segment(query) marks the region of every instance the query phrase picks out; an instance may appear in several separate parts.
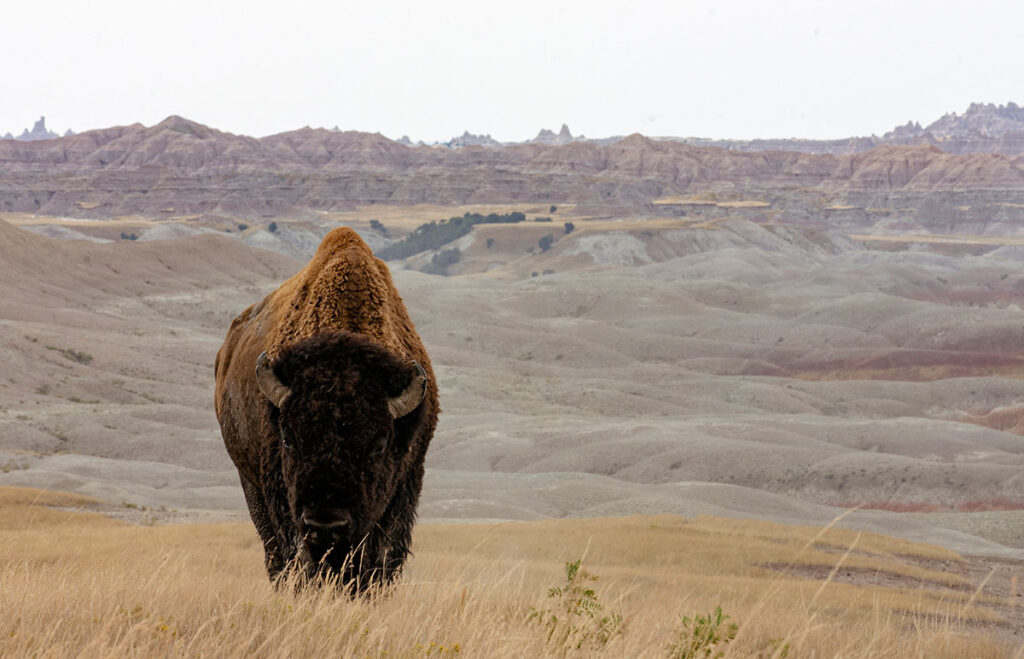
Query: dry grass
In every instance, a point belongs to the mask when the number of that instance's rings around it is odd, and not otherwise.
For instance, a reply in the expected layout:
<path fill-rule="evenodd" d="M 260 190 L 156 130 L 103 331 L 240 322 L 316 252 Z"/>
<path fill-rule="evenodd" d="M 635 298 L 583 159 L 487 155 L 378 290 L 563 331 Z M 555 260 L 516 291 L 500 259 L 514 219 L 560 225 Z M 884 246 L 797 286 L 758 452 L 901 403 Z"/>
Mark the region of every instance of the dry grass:
<path fill-rule="evenodd" d="M 771 202 L 760 200 L 734 200 L 720 201 L 715 199 L 695 197 L 672 196 L 652 200 L 651 204 L 658 205 L 708 206 L 715 206 L 721 208 L 767 208 L 771 206 Z"/>
<path fill-rule="evenodd" d="M 1000 636 L 1007 603 L 955 574 L 961 558 L 946 550 L 875 535 L 738 520 L 665 516 L 494 524 L 422 524 L 415 534 L 415 557 L 391 594 L 355 602 L 327 591 L 274 590 L 265 579 L 256 534 L 248 524 L 130 526 L 87 512 L 54 509 L 88 506 L 87 499 L 8 487 L 0 491 L 0 656 L 428 656 L 517 657 L 603 654 L 609 656 L 667 656 L 680 631 L 680 615 L 709 614 L 718 604 L 739 626 L 737 638 L 724 648 L 727 656 L 960 657 L 1008 657 L 1014 649 Z M 564 580 L 563 563 L 582 557 L 587 570 L 600 577 L 593 585 L 606 613 L 621 612 L 623 628 L 606 643 L 585 643 L 579 652 L 547 641 L 544 625 L 530 618 L 532 609 L 552 606 L 546 590 Z M 859 572 L 890 575 L 892 585 L 871 586 L 840 582 L 841 575 Z M 821 579 L 796 576 L 821 569 Z"/>
<path fill-rule="evenodd" d="M 719 202 L 715 199 L 709 198 L 680 196 L 677 195 L 654 199 L 650 202 L 655 205 L 680 205 L 703 206 L 716 206 Z"/>
<path fill-rule="evenodd" d="M 973 512 L 1000 511 L 1013 511 L 1024 510 L 1024 501 L 1001 497 L 991 497 L 983 499 L 976 499 L 943 505 L 933 503 L 919 502 L 870 501 L 857 503 L 845 502 L 841 506 L 846 507 L 854 505 L 862 509 L 884 510 L 892 512 L 907 513 L 930 513 L 948 511 L 952 511 L 964 513 Z"/>
<path fill-rule="evenodd" d="M 857 234 L 849 234 L 849 238 L 863 242 L 918 243 L 964 245 L 988 245 L 993 246 L 1024 245 L 1024 237 L 1012 236 L 990 236 L 955 234 L 911 234 L 881 234 L 877 235 Z"/>
<path fill-rule="evenodd" d="M 766 208 L 771 206 L 770 202 L 758 200 L 738 200 L 734 201 L 719 202 L 716 206 L 723 208 Z"/>
<path fill-rule="evenodd" d="M 474 230 L 500 228 L 509 231 L 561 233 L 564 222 L 573 221 L 577 231 L 622 231 L 682 228 L 696 226 L 696 221 L 688 219 L 638 216 L 610 219 L 606 216 L 574 214 L 575 204 L 556 204 L 557 212 L 551 213 L 549 204 L 481 204 L 454 206 L 420 204 L 409 206 L 363 206 L 351 211 L 321 213 L 319 220 L 328 223 L 341 223 L 361 229 L 369 229 L 371 220 L 380 221 L 395 237 L 413 231 L 422 224 L 472 213 L 480 214 L 522 212 L 527 216 L 527 222 L 503 225 L 478 225 Z M 138 231 L 162 224 L 191 224 L 200 216 L 175 216 L 156 219 L 133 216 L 124 216 L 113 219 L 91 219 L 45 216 L 26 213 L 0 213 L 0 219 L 16 226 L 51 225 L 66 226 L 78 229 L 132 229 Z M 233 224 L 233 220 L 219 219 L 198 223 L 217 228 Z M 532 222 L 538 216 L 552 218 L 551 224 Z M 286 219 L 277 219 L 277 224 L 286 224 L 293 221 Z M 726 202 L 741 204 L 748 202 Z M 163 209 L 170 213 L 174 209 Z M 763 202 L 749 202 L 755 205 Z"/>
<path fill-rule="evenodd" d="M 351 211 L 335 211 L 322 213 L 324 219 L 333 222 L 342 222 L 351 226 L 369 225 L 370 219 L 376 219 L 390 229 L 400 231 L 411 231 L 424 223 L 460 216 L 468 212 L 480 214 L 522 212 L 531 220 L 538 216 L 549 217 L 556 223 L 569 220 L 579 222 L 582 216 L 571 216 L 576 204 L 562 204 L 555 202 L 557 209 L 555 213 L 550 213 L 550 204 L 544 203 L 512 204 L 475 204 L 450 206 L 430 204 L 420 204 L 405 206 L 381 205 L 361 206 Z"/>
<path fill-rule="evenodd" d="M 179 217 L 156 220 L 135 215 L 128 215 L 107 219 L 72 218 L 68 217 L 40 215 L 29 213 L 20 213 L 1 212 L 0 219 L 15 226 L 28 226 L 44 224 L 77 227 L 102 227 L 115 226 L 119 228 L 123 226 L 149 226 L 167 222 L 175 222 L 184 219 Z"/>

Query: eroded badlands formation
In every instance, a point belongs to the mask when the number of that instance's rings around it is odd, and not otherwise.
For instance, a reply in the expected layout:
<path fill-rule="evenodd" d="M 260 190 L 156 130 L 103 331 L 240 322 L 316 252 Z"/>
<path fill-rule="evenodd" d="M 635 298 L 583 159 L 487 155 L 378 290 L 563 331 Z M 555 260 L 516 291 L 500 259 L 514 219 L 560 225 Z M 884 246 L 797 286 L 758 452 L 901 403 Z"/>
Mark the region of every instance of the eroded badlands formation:
<path fill-rule="evenodd" d="M 1024 320 L 1020 308 L 1024 252 L 1011 235 L 937 246 L 908 237 L 892 245 L 854 238 L 849 230 L 794 221 L 756 222 L 725 210 L 719 219 L 574 219 L 575 232 L 561 233 L 546 252 L 531 248 L 553 224 L 481 225 L 459 241 L 462 258 L 450 277 L 430 276 L 392 262 L 397 284 L 434 359 L 445 409 L 431 452 L 421 508 L 423 518 L 526 519 L 549 516 L 666 512 L 733 515 L 825 524 L 849 505 L 865 504 L 842 523 L 938 542 L 963 551 L 1020 555 L 1024 546 L 1024 403 Z M 164 517 L 245 516 L 237 476 L 222 448 L 212 408 L 212 358 L 232 317 L 301 266 L 299 258 L 336 220 L 280 221 L 275 233 L 256 227 L 230 234 L 199 221 L 134 220 L 139 239 L 97 242 L 119 226 L 12 216 L 10 221 L 46 233 L 94 240 L 56 239 L 0 223 L 0 275 L 5 283 L 0 309 L 0 359 L 6 365 L 0 384 L 0 483 L 40 486 L 93 494 L 124 515 Z M 365 219 L 350 223 L 378 244 Z"/>

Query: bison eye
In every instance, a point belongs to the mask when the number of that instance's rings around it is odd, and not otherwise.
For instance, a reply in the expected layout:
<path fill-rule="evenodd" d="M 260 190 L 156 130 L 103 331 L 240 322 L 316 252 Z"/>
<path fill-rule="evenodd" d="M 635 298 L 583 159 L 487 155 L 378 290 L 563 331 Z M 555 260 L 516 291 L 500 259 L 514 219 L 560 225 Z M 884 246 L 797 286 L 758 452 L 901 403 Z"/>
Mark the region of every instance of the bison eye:
<path fill-rule="evenodd" d="M 372 457 L 379 457 L 383 455 L 387 447 L 387 437 L 383 437 L 375 441 L 371 454 Z"/>

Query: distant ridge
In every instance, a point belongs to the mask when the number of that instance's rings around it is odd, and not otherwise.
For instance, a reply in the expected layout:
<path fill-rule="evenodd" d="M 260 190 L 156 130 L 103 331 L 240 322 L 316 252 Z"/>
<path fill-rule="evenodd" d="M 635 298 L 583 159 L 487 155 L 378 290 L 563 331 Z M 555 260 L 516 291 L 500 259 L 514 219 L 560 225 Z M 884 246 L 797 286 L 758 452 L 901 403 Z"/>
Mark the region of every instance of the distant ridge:
<path fill-rule="evenodd" d="M 94 217 L 138 214 L 153 217 L 214 214 L 253 218 L 290 216 L 376 204 L 573 203 L 594 215 L 618 209 L 666 216 L 695 212 L 691 202 L 754 200 L 753 206 L 730 206 L 784 214 L 789 222 L 822 215 L 862 224 L 872 212 L 927 213 L 928 222 L 943 224 L 979 221 L 1024 222 L 1024 157 L 963 148 L 961 154 L 948 147 L 994 143 L 1024 147 L 1024 132 L 1016 133 L 1020 107 L 977 105 L 962 116 L 951 114 L 926 128 L 907 125 L 882 138 L 867 138 L 837 154 L 779 148 L 756 152 L 730 144 L 727 148 L 633 135 L 613 140 L 589 140 L 572 134 L 565 125 L 559 133 L 541 131 L 539 142 L 500 146 L 469 145 L 458 148 L 410 146 L 377 134 L 307 127 L 261 138 L 230 134 L 173 114 L 151 128 L 137 123 L 37 141 L 0 140 L 0 211 Z"/>
<path fill-rule="evenodd" d="M 797 138 L 763 138 L 743 140 L 669 136 L 651 136 L 652 140 L 672 142 L 737 151 L 792 151 L 802 153 L 844 155 L 864 152 L 880 146 L 934 146 L 948 153 L 995 153 L 1012 156 L 1024 155 L 1024 108 L 1010 101 L 1005 106 L 989 103 L 972 103 L 962 115 L 952 111 L 923 127 L 919 121 L 911 120 L 880 136 L 858 136 L 821 140 Z M 414 142 L 405 134 L 396 143 L 409 147 L 430 146 L 457 149 L 472 147 L 489 147 L 493 148 L 536 144 L 559 146 L 577 142 L 587 142 L 608 146 L 626 138 L 622 135 L 594 139 L 572 134 L 567 124 L 563 124 L 558 133 L 546 128 L 540 130 L 534 138 L 519 142 L 500 142 L 488 134 L 474 134 L 467 131 L 446 141 L 427 144 L 422 141 Z M 40 117 L 31 130 L 25 129 L 17 138 L 8 131 L 0 140 L 29 141 L 55 139 L 61 136 L 45 127 L 45 117 Z M 173 115 L 157 126 L 179 126 L 194 125 L 208 131 L 213 129 Z M 342 131 L 336 126 L 328 132 L 351 135 L 356 131 Z M 279 134 L 288 135 L 305 130 L 325 130 L 306 128 Z M 69 129 L 63 137 L 76 135 Z"/>
<path fill-rule="evenodd" d="M 923 128 L 920 123 L 912 121 L 897 127 L 881 136 L 855 137 L 827 140 L 785 139 L 723 140 L 719 139 L 666 137 L 662 139 L 702 146 L 714 146 L 731 150 L 748 151 L 782 150 L 815 153 L 847 154 L 863 152 L 882 145 L 903 146 L 930 145 L 951 153 L 997 153 L 1014 156 L 1024 154 L 1024 109 L 1010 101 L 1007 105 L 972 103 L 963 114 L 949 113 Z"/>
<path fill-rule="evenodd" d="M 542 144 L 552 146 L 562 145 L 577 141 L 586 141 L 585 136 L 573 136 L 567 125 L 563 124 L 558 134 L 548 129 L 541 129 L 533 139 L 522 142 L 499 142 L 488 134 L 480 135 L 475 135 L 465 131 L 462 135 L 437 145 L 451 148 L 460 148 L 472 146 L 501 147 L 528 144 Z M 398 142 L 412 147 L 412 143 L 406 135 Z M 419 145 L 423 145 L 422 141 Z"/>
<path fill-rule="evenodd" d="M 707 146 L 739 151 L 768 151 L 777 150 L 838 155 L 860 153 L 881 146 L 911 146 L 930 145 L 950 153 L 999 153 L 1005 155 L 1024 155 L 1024 108 L 1011 102 L 1005 105 L 972 103 L 963 114 L 949 113 L 923 128 L 919 122 L 910 121 L 880 136 L 862 136 L 820 140 L 796 138 L 769 138 L 742 140 L 667 136 L 651 137 L 656 140 L 678 142 L 699 146 Z M 462 136 L 440 144 L 450 148 L 460 148 L 470 146 L 510 146 L 528 144 L 562 145 L 577 141 L 587 141 L 605 145 L 622 140 L 624 135 L 590 140 L 582 135 L 574 136 L 564 123 L 559 133 L 543 128 L 533 139 L 522 142 L 499 142 L 487 135 L 472 135 L 467 132 Z"/>
<path fill-rule="evenodd" d="M 19 136 L 15 137 L 9 132 L 3 135 L 0 139 L 14 139 L 24 141 L 29 141 L 49 139 L 54 139 L 60 137 L 58 134 L 47 129 L 45 123 L 45 115 L 34 123 L 32 130 L 25 129 Z M 69 129 L 65 132 L 65 136 L 70 136 L 75 133 Z"/>

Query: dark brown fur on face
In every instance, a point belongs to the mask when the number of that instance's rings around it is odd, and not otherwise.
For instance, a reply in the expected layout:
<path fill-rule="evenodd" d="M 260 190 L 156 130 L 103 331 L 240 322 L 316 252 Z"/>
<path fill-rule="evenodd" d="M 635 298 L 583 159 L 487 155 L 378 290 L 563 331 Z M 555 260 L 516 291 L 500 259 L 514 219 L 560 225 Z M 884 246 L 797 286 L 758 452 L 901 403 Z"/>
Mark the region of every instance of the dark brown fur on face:
<path fill-rule="evenodd" d="M 226 447 L 237 468 L 253 522 L 264 542 L 267 573 L 275 580 L 290 563 L 312 576 L 332 572 L 358 591 L 394 579 L 406 559 L 423 477 L 423 462 L 439 413 L 436 384 L 429 360 L 386 269 L 352 230 L 339 228 L 327 235 L 310 264 L 259 303 L 242 312 L 234 321 L 216 359 L 216 408 Z M 269 355 L 266 361 L 276 388 L 269 401 L 255 373 L 261 352 Z M 414 409 L 395 418 L 389 402 L 404 391 L 417 391 Z"/>
<path fill-rule="evenodd" d="M 387 408 L 387 400 L 400 394 L 417 374 L 411 366 L 363 336 L 337 330 L 311 337 L 283 350 L 274 366 L 275 376 L 293 392 L 282 410 L 270 409 L 271 418 L 276 420 L 282 437 L 281 458 L 283 479 L 294 526 L 305 541 L 313 563 L 325 562 L 336 568 L 347 559 L 353 576 L 401 560 L 398 553 L 407 547 L 380 546 L 373 533 L 376 527 L 390 521 L 387 508 L 404 509 L 416 506 L 398 486 L 413 465 L 408 457 L 423 409 L 415 410 L 407 417 L 393 421 Z M 304 522 L 304 515 L 328 521 L 339 514 L 350 520 L 343 529 L 322 532 Z M 381 554 L 383 550 L 395 554 L 389 557 Z"/>

